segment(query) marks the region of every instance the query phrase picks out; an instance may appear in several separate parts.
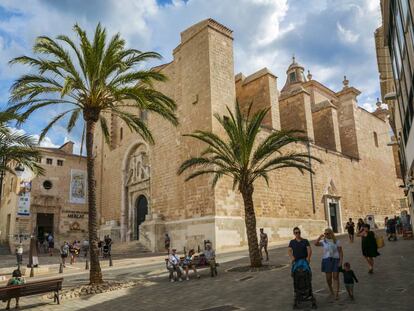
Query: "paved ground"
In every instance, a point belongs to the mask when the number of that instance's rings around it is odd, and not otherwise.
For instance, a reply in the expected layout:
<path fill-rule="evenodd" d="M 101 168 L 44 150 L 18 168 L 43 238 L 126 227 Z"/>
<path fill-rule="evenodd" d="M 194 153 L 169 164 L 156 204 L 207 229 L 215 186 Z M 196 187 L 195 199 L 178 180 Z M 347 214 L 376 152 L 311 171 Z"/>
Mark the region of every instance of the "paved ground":
<path fill-rule="evenodd" d="M 120 309 L 125 310 L 168 310 L 197 311 L 222 306 L 222 308 L 210 309 L 215 311 L 248 310 L 292 310 L 292 282 L 288 268 L 264 272 L 247 273 L 225 272 L 228 268 L 247 263 L 244 251 L 225 255 L 219 261 L 224 262 L 219 269 L 219 278 L 210 278 L 207 271 L 203 271 L 201 280 L 192 279 L 188 282 L 168 284 L 162 264 L 151 264 L 134 268 L 110 269 L 104 272 L 107 279 L 140 279 L 144 283 L 140 286 L 81 299 L 64 300 L 59 307 L 39 297 L 23 298 L 21 304 L 22 310 L 100 310 Z M 379 252 L 383 253 L 376 262 L 376 272 L 368 276 L 366 264 L 360 253 L 360 240 L 353 244 L 344 241 L 345 260 L 350 262 L 360 281 L 356 286 L 356 299 L 352 303 L 347 297 L 346 293 L 342 291 L 339 301 L 333 302 L 328 299 L 324 275 L 320 272 L 321 249 L 314 247 L 313 266 L 313 286 L 318 302 L 319 310 L 413 310 L 414 298 L 414 241 L 399 241 L 395 243 L 389 243 Z M 271 264 L 288 264 L 286 248 L 271 250 Z M 65 277 L 66 286 L 85 283 L 87 276 L 83 274 Z"/>

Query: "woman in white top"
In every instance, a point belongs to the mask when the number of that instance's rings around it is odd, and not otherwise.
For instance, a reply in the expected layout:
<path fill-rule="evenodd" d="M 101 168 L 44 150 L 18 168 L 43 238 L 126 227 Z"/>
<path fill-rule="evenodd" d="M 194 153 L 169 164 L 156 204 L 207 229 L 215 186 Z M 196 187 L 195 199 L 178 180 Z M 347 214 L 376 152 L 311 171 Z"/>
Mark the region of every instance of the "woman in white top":
<path fill-rule="evenodd" d="M 324 233 L 315 241 L 315 246 L 319 246 L 323 247 L 322 272 L 326 272 L 326 280 L 330 291 L 333 296 L 338 300 L 339 288 L 339 271 L 343 261 L 343 255 L 342 246 L 340 245 L 340 241 L 336 239 L 335 235 L 332 229 L 327 228 Z M 335 292 L 333 286 L 334 284 Z"/>

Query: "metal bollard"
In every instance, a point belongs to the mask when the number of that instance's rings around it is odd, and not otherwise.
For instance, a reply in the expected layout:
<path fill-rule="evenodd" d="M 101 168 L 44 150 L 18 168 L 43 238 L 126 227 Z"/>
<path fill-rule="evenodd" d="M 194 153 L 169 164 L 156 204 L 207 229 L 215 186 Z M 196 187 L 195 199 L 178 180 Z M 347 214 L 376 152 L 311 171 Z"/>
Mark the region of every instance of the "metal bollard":
<path fill-rule="evenodd" d="M 31 265 L 30 276 L 30 277 L 34 277 L 34 269 L 33 265 Z"/>
<path fill-rule="evenodd" d="M 89 264 L 88 259 L 87 261 L 86 259 L 85 270 L 89 270 Z"/>
<path fill-rule="evenodd" d="M 59 270 L 59 274 L 62 274 L 63 272 L 63 265 L 64 264 L 60 263 Z"/>
<path fill-rule="evenodd" d="M 110 254 L 109 259 L 109 266 L 112 267 L 113 265 L 112 258 Z"/>

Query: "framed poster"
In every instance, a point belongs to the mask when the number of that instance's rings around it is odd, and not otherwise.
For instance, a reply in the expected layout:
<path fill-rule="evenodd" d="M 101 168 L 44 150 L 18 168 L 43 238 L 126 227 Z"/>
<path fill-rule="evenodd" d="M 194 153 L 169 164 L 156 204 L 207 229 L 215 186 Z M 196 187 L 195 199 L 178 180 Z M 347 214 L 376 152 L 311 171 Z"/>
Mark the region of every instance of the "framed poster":
<path fill-rule="evenodd" d="M 30 192 L 26 192 L 22 191 L 18 196 L 18 207 L 17 214 L 20 216 L 29 216 L 30 214 Z"/>
<path fill-rule="evenodd" d="M 70 193 L 70 203 L 81 204 L 85 204 L 86 202 L 86 171 L 73 169 L 71 171 Z"/>

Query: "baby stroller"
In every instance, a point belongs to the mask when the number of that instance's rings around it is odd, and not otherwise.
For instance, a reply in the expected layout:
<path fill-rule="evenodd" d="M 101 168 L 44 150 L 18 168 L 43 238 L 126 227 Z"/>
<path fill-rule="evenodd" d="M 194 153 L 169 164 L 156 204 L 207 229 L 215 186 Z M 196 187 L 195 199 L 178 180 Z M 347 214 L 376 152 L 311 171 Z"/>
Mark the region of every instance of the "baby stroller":
<path fill-rule="evenodd" d="M 110 249 L 109 245 L 105 244 L 103 247 L 103 257 L 106 258 L 110 256 Z"/>
<path fill-rule="evenodd" d="M 310 267 L 308 262 L 304 259 L 299 259 L 293 264 L 292 269 L 292 273 L 294 285 L 294 290 L 295 294 L 293 308 L 297 309 L 302 302 L 310 301 L 312 304 L 312 308 L 317 309 L 316 300 L 313 294 L 312 287 L 312 275 Z"/>

